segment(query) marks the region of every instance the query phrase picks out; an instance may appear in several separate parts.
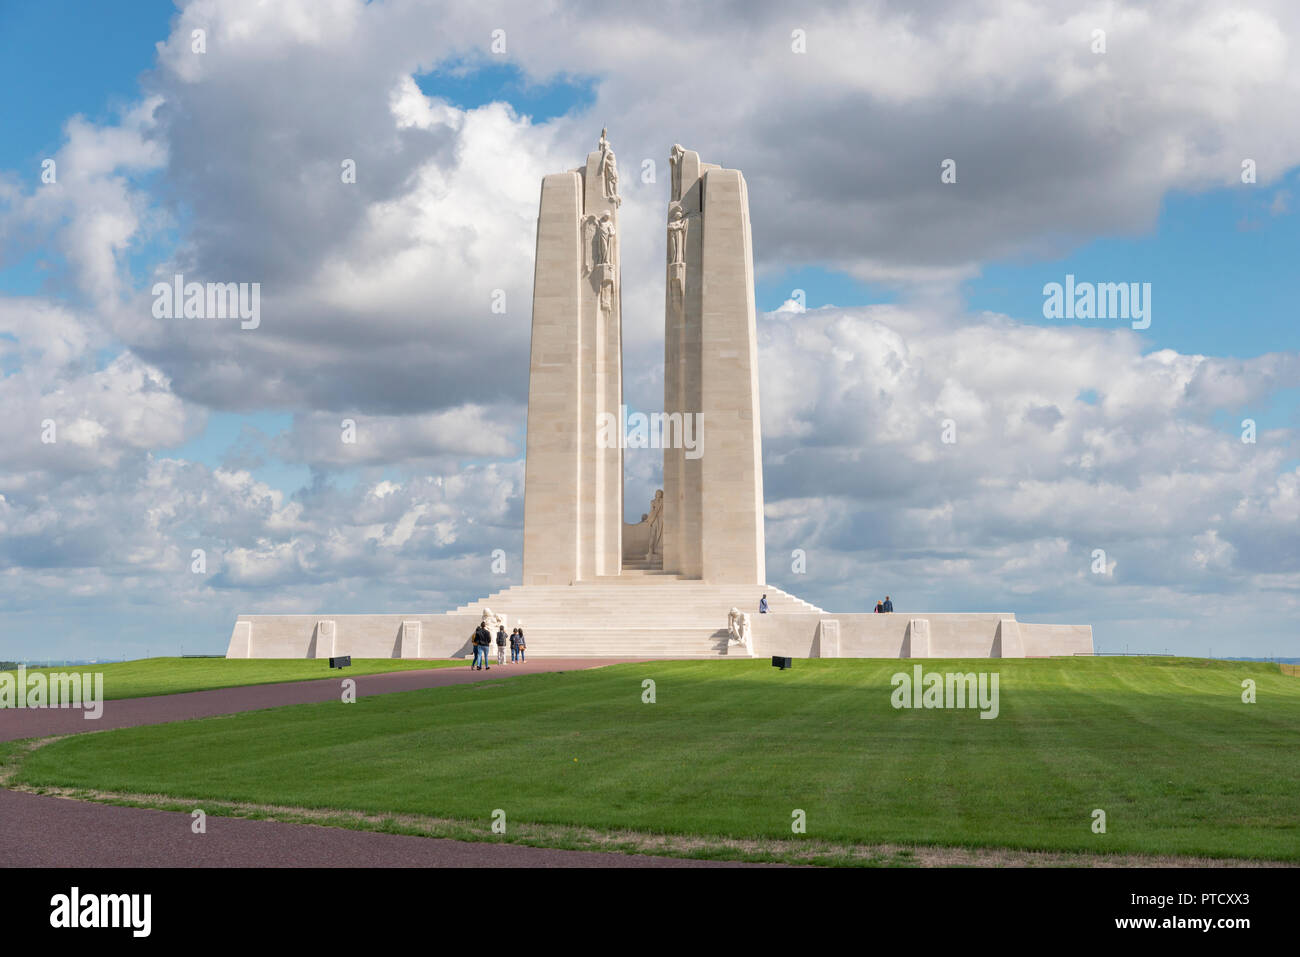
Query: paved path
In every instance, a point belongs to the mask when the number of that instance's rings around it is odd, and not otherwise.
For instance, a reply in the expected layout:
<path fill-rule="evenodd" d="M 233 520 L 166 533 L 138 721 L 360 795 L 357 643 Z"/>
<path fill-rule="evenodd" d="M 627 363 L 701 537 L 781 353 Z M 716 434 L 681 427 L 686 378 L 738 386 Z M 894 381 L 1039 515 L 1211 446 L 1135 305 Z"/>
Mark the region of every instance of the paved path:
<path fill-rule="evenodd" d="M 515 845 L 386 834 L 330 827 L 207 816 L 205 834 L 193 835 L 188 813 L 111 806 L 0 789 L 0 867 L 600 867 L 683 867 L 728 866 L 723 862 L 537 848 Z"/>
<path fill-rule="evenodd" d="M 320 826 L 208 816 L 206 834 L 193 835 L 188 813 L 119 807 L 0 789 L 0 867 L 685 867 L 730 866 L 724 862 L 537 848 L 515 845 L 395 835 Z M 335 678 L 106 701 L 101 719 L 86 721 L 80 711 L 44 709 L 0 710 L 0 740 L 104 730 L 338 699 L 343 672 Z M 539 673 L 586 669 L 633 659 L 541 659 L 480 672 L 461 667 L 356 676 L 358 697 Z"/>
<path fill-rule="evenodd" d="M 0 709 L 0 741 L 102 730 L 191 719 L 305 703 L 340 700 L 342 678 L 350 677 L 345 668 L 334 677 L 318 680 L 234 687 L 176 694 L 105 701 L 102 717 L 89 721 L 82 709 Z M 466 666 L 355 676 L 357 697 L 415 690 L 537 673 L 586 669 L 639 659 L 615 658 L 541 658 L 478 672 Z"/>

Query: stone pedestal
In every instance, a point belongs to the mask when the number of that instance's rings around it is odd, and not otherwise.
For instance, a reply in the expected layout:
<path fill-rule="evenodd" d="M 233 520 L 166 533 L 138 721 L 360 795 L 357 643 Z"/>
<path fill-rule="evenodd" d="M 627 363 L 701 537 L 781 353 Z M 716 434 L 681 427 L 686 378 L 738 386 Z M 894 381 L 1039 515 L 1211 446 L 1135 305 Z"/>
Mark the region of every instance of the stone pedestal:
<path fill-rule="evenodd" d="M 314 631 L 311 647 L 314 652 L 307 657 L 322 658 L 335 657 L 335 622 L 331 620 L 319 620 Z"/>
<path fill-rule="evenodd" d="M 403 620 L 399 637 L 399 657 L 404 659 L 411 658 L 420 658 L 421 623 L 417 620 Z"/>
<path fill-rule="evenodd" d="M 930 623 L 928 619 L 914 618 L 909 620 L 906 632 L 905 640 L 906 648 L 905 657 L 912 658 L 930 658 Z"/>
<path fill-rule="evenodd" d="M 1014 618 L 1004 618 L 999 620 L 994 643 L 994 656 L 1004 658 L 1025 658 L 1023 643 L 1019 624 Z"/>
<path fill-rule="evenodd" d="M 838 620 L 830 619 L 821 619 L 818 624 L 816 639 L 818 657 L 825 658 L 840 658 L 840 624 Z"/>

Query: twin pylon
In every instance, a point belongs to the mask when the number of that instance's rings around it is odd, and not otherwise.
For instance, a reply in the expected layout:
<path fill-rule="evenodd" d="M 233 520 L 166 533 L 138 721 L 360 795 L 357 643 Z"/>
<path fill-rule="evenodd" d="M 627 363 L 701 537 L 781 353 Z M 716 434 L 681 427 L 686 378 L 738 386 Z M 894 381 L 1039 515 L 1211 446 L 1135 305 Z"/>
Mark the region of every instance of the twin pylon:
<path fill-rule="evenodd" d="M 711 582 L 760 584 L 765 581 L 761 450 L 752 251 L 746 185 L 741 172 L 701 162 L 697 153 L 674 145 L 670 158 L 672 180 L 666 234 L 664 451 L 661 555 L 663 570 Z M 622 385 L 619 196 L 616 159 L 604 132 L 583 167 L 543 178 L 538 223 L 533 309 L 525 481 L 523 584 L 564 584 L 619 574 L 623 566 L 623 443 L 604 440 L 600 423 L 612 416 L 621 421 Z M 683 422 L 693 446 L 685 449 Z"/>

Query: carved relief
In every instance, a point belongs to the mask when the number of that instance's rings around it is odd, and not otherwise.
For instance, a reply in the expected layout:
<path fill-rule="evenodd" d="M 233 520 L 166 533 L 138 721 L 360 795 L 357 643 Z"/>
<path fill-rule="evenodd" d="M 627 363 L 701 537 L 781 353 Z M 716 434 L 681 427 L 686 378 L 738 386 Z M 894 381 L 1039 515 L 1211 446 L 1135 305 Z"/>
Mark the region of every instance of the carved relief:
<path fill-rule="evenodd" d="M 668 228 L 668 263 L 673 264 L 684 264 L 685 260 L 686 241 L 687 231 L 689 227 L 689 219 L 685 214 L 681 202 L 673 202 L 670 206 Z"/>
<path fill-rule="evenodd" d="M 670 204 L 667 228 L 668 272 L 667 276 L 669 301 L 674 316 L 680 315 L 685 289 L 686 265 L 685 259 L 688 234 L 691 220 L 698 218 L 698 214 L 687 213 L 681 203 L 675 201 Z"/>
<path fill-rule="evenodd" d="M 598 218 L 590 214 L 583 218 L 584 276 L 595 272 L 599 266 L 612 266 L 616 257 L 616 231 L 611 214 L 607 212 Z"/>
<path fill-rule="evenodd" d="M 616 228 L 611 214 L 607 212 L 598 217 L 589 214 L 582 219 L 582 237 L 584 252 L 583 276 L 593 275 L 598 294 L 598 305 L 603 312 L 608 313 L 613 309 L 617 254 L 616 245 Z"/>
<path fill-rule="evenodd" d="M 604 265 L 614 263 L 614 247 L 616 230 L 610 213 L 604 213 L 595 225 L 595 244 L 594 249 L 595 265 Z"/>

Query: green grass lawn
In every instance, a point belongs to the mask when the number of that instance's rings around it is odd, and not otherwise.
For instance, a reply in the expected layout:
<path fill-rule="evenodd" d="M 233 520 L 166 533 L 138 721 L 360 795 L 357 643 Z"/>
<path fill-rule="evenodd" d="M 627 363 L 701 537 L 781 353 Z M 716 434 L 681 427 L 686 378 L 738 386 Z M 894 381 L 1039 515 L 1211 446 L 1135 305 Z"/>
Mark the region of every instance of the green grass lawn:
<path fill-rule="evenodd" d="M 326 659 L 191 659 L 160 657 L 116 663 L 28 669 L 27 673 L 77 673 L 86 674 L 103 673 L 105 700 L 169 694 L 237 686 L 299 681 L 331 677 L 444 667 L 466 663 L 445 660 L 433 661 L 402 659 L 353 659 L 351 668 L 332 672 Z"/>
<path fill-rule="evenodd" d="M 642 663 L 363 698 L 355 704 L 322 703 L 66 738 L 31 753 L 16 773 L 25 784 L 487 821 L 497 807 L 517 822 L 747 838 L 791 838 L 792 810 L 807 812 L 807 838 L 862 844 L 884 842 L 1300 860 L 1300 680 L 1283 675 L 1276 665 L 1180 659 L 1079 658 L 1044 660 L 924 661 L 926 671 L 998 671 L 1001 715 L 988 721 L 975 710 L 894 710 L 890 677 L 915 663 L 895 660 L 800 660 L 784 674 L 763 661 Z M 1241 702 L 1242 678 L 1257 682 L 1258 703 Z M 1093 809 L 1107 812 L 1107 834 L 1091 832 Z M 642 703 L 642 680 L 656 681 L 657 703 Z"/>

